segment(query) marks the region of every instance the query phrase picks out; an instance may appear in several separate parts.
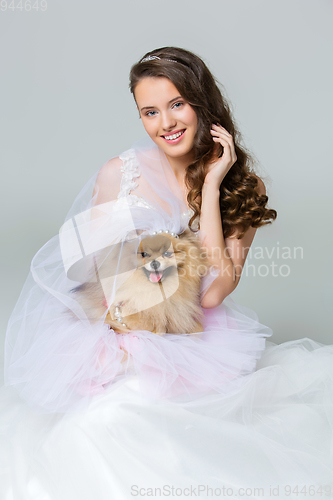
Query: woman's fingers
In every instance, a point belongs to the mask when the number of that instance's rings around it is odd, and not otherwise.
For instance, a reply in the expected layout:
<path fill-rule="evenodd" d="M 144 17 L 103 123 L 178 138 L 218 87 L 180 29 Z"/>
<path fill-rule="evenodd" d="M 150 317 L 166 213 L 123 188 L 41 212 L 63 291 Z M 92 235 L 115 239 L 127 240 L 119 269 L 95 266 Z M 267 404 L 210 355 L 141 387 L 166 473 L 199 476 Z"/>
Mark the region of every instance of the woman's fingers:
<path fill-rule="evenodd" d="M 233 153 L 234 149 L 230 143 L 225 138 L 218 136 L 213 136 L 212 138 L 214 142 L 219 143 L 224 147 L 224 155 L 229 157 L 232 158 L 234 157 Z"/>
<path fill-rule="evenodd" d="M 217 143 L 219 142 L 225 149 L 225 153 L 227 153 L 230 158 L 234 159 L 236 162 L 236 156 L 233 139 L 231 135 L 223 127 L 213 124 L 211 129 L 210 132 L 211 132 L 213 141 Z"/>
<path fill-rule="evenodd" d="M 233 144 L 233 139 L 231 135 L 225 131 L 225 129 L 213 127 L 215 126 L 213 125 L 210 131 L 212 135 L 212 136 L 219 137 L 226 140 L 229 144 Z"/>
<path fill-rule="evenodd" d="M 213 140 L 216 145 L 220 144 L 223 148 L 223 154 L 217 160 L 212 162 L 208 171 L 205 178 L 205 183 L 216 182 L 219 187 L 221 183 L 228 172 L 232 166 L 237 160 L 236 152 L 234 143 L 232 135 L 224 128 L 219 124 L 212 124 L 210 132 Z"/>
<path fill-rule="evenodd" d="M 228 137 L 232 139 L 232 135 L 223 127 L 220 125 L 212 124 L 212 129 L 215 131 L 223 133 L 228 136 Z"/>

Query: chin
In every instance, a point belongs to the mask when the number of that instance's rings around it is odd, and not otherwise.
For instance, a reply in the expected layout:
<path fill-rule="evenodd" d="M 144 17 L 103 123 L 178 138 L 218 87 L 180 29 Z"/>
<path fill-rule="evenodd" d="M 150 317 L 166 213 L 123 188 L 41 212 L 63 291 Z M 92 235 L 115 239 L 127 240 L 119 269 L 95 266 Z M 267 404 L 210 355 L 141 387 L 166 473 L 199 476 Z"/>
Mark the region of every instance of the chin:
<path fill-rule="evenodd" d="M 184 142 L 181 142 L 177 144 L 169 144 L 164 141 L 164 139 L 158 139 L 154 141 L 167 155 L 174 158 L 189 155 L 193 149 L 194 138 L 190 138 L 186 137 L 188 138 L 184 138 Z"/>
<path fill-rule="evenodd" d="M 184 147 L 180 148 L 177 148 L 174 146 L 168 148 L 164 148 L 164 151 L 169 157 L 174 158 L 186 157 L 186 156 L 190 155 L 193 148 L 193 146 Z"/>
<path fill-rule="evenodd" d="M 108 307 L 106 303 L 104 292 L 99 283 L 85 283 L 73 289 L 78 301 L 85 311 L 90 321 L 95 322 L 102 318 L 116 332 L 123 333 L 134 330 L 150 331 L 162 335 L 166 333 L 185 334 L 203 332 L 203 314 L 200 302 L 200 287 L 201 279 L 208 269 L 207 255 L 202 249 L 197 236 L 189 228 L 177 238 L 165 233 L 143 238 L 139 246 L 137 256 L 137 268 L 127 280 L 117 289 L 114 302 Z M 121 304 L 121 316 L 126 328 L 117 319 L 117 304 Z"/>

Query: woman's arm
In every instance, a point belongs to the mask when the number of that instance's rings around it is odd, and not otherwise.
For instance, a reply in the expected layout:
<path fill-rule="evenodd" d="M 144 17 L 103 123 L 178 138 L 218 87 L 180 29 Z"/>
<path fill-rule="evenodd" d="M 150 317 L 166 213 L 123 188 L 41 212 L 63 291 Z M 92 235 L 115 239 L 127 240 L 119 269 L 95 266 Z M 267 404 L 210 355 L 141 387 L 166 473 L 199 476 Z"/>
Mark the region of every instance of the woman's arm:
<path fill-rule="evenodd" d="M 214 184 L 204 184 L 202 195 L 202 199 L 200 221 L 200 229 L 203 234 L 202 246 L 207 250 L 210 263 L 220 270 L 220 274 L 213 282 L 203 297 L 201 303 L 202 307 L 208 309 L 219 306 L 228 295 L 235 289 L 239 282 L 247 255 L 254 238 L 257 228 L 251 227 L 246 231 L 242 239 L 237 240 L 237 232 L 231 237 L 224 239 L 220 208 L 219 203 L 219 191 Z M 265 185 L 258 176 L 258 190 L 260 194 L 266 194 Z"/>
<path fill-rule="evenodd" d="M 257 229 L 252 227 L 248 229 L 242 239 L 237 239 L 237 232 L 231 237 L 224 239 L 223 234 L 223 229 L 220 211 L 219 200 L 219 190 L 215 184 L 213 183 L 203 185 L 200 221 L 200 229 L 203 234 L 202 246 L 207 250 L 210 263 L 220 270 L 220 274 L 214 281 L 203 297 L 201 303 L 202 307 L 207 308 L 217 307 L 238 285 L 247 255 L 254 238 Z M 258 190 L 260 194 L 266 194 L 265 185 L 258 176 Z"/>

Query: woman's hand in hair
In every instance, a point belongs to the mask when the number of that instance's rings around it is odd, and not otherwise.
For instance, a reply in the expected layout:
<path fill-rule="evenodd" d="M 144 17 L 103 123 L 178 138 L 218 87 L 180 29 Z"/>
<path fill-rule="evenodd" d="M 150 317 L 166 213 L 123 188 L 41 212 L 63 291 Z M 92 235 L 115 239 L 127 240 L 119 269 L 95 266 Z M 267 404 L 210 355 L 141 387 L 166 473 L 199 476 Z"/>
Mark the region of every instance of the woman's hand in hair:
<path fill-rule="evenodd" d="M 220 125 L 213 124 L 211 130 L 212 138 L 216 145 L 216 153 L 223 147 L 223 155 L 216 160 L 210 163 L 205 179 L 205 184 L 213 184 L 219 188 L 224 178 L 237 159 L 232 135 L 224 128 Z"/>

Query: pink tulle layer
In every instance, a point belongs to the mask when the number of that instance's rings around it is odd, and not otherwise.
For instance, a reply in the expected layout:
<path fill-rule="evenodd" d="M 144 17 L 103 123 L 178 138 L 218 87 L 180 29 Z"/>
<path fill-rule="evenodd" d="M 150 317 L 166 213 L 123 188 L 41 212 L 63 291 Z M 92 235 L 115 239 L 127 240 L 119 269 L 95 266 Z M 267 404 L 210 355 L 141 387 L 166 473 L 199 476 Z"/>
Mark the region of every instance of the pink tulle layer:
<path fill-rule="evenodd" d="M 105 368 L 105 374 L 110 370 L 106 368 L 120 360 L 119 370 L 112 370 L 107 381 L 99 376 L 95 379 L 90 379 L 75 388 L 83 394 L 101 393 L 110 388 L 114 382 L 131 374 L 137 375 L 141 393 L 148 399 L 171 398 L 206 394 L 208 390 L 225 393 L 237 388 L 244 382 L 243 377 L 255 370 L 257 362 L 265 348 L 265 339 L 272 334 L 269 328 L 241 313 L 232 315 L 229 308 L 224 305 L 218 308 L 204 310 L 204 331 L 197 334 L 167 334 L 160 336 L 148 331 L 135 331 L 123 334 L 117 334 L 112 330 L 107 330 L 98 345 L 97 365 Z M 120 352 L 122 358 L 118 360 L 117 356 Z"/>
<path fill-rule="evenodd" d="M 122 334 L 116 333 L 102 322 L 93 325 L 61 312 L 57 304 L 52 308 L 48 307 L 49 318 L 45 317 L 34 332 L 35 338 L 21 355 L 25 347 L 18 342 L 12 350 L 7 376 L 10 385 L 14 385 L 25 400 L 32 406 L 43 412 L 62 412 L 75 410 L 87 405 L 94 395 L 111 391 L 130 377 L 135 377 L 140 392 L 148 400 L 170 398 L 179 401 L 199 397 L 212 391 L 224 394 L 236 389 L 245 382 L 245 376 L 253 372 L 265 348 L 265 339 L 272 335 L 272 329 L 261 324 L 253 311 L 237 304 L 229 297 L 217 308 L 204 310 L 204 332 L 192 334 L 172 334 L 158 335 L 149 331 L 134 331 Z"/>

